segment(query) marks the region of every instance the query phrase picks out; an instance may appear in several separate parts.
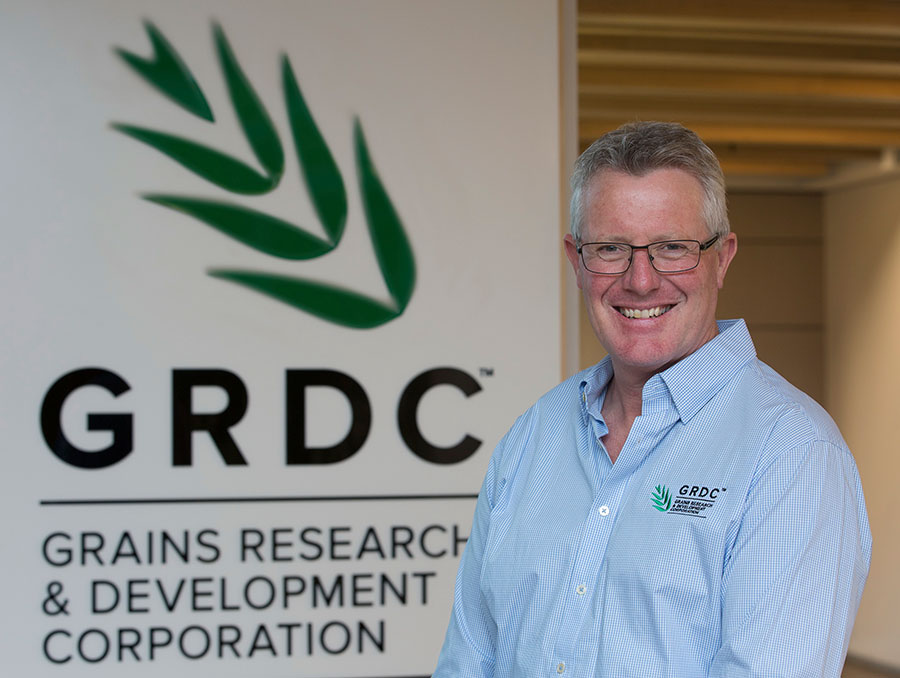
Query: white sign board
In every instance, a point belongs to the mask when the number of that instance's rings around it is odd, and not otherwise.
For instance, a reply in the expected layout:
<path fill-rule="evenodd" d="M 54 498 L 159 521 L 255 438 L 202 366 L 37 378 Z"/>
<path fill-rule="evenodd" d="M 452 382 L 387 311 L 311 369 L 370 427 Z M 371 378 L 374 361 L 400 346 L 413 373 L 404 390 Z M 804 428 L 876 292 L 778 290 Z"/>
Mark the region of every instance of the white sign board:
<path fill-rule="evenodd" d="M 449 615 L 454 577 L 487 458 L 507 427 L 559 377 L 559 146 L 557 5 L 547 1 L 367 2 L 65 2 L 4 0 L 0 5 L 0 113 L 3 324 L 2 421 L 6 466 L 2 474 L 4 609 L 0 649 L 5 669 L 17 675 L 128 675 L 418 676 L 432 671 Z"/>

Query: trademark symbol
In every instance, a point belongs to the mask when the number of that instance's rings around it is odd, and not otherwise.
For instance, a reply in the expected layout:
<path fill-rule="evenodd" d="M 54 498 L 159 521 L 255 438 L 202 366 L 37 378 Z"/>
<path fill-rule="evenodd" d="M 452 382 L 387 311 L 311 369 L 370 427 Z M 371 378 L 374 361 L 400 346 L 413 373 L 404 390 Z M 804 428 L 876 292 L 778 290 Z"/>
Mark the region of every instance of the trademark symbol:
<path fill-rule="evenodd" d="M 492 377 L 494 374 L 494 368 L 488 367 L 480 367 L 479 370 L 479 375 L 483 377 Z"/>

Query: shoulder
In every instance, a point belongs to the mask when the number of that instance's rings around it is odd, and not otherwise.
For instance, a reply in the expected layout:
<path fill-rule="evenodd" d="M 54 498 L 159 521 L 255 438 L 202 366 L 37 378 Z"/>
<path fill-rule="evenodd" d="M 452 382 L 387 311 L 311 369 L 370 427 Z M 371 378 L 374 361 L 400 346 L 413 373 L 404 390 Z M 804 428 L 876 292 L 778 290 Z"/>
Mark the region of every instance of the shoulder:
<path fill-rule="evenodd" d="M 584 384 L 591 379 L 598 365 L 575 374 L 543 394 L 524 412 L 519 416 L 497 446 L 490 461 L 491 474 L 501 486 L 512 481 L 521 474 L 528 475 L 530 469 L 544 458 L 556 454 L 556 445 L 572 435 L 573 429 L 581 425 L 584 417 L 582 396 Z"/>
<path fill-rule="evenodd" d="M 751 435 L 759 435 L 761 439 L 747 491 L 745 507 L 751 523 L 772 511 L 789 495 L 797 494 L 804 506 L 810 496 L 817 496 L 822 505 L 843 505 L 846 511 L 857 511 L 860 534 L 867 534 L 868 529 L 861 484 L 854 458 L 834 421 L 819 403 L 791 384 L 768 365 L 757 360 L 749 366 L 744 376 L 746 389 L 756 397 L 753 408 L 757 413 L 757 425 Z M 797 509 L 785 517 L 794 522 L 802 522 L 801 512 L 810 520 L 815 519 L 816 512 Z"/>
<path fill-rule="evenodd" d="M 868 560 L 871 542 L 862 487 L 855 461 L 835 422 L 820 404 L 761 361 L 754 359 L 742 370 L 736 390 L 742 409 L 740 416 L 747 425 L 739 433 L 751 443 L 741 449 L 748 455 L 740 514 L 743 534 L 751 534 L 766 521 L 775 521 L 785 533 L 790 532 L 800 541 L 800 535 L 809 535 L 832 518 L 842 522 L 835 530 L 858 535 L 859 553 Z"/>
<path fill-rule="evenodd" d="M 570 421 L 572 417 L 580 416 L 581 408 L 583 385 L 590 381 L 599 366 L 595 365 L 577 373 L 560 383 L 542 395 L 521 415 L 517 419 L 507 435 L 533 429 L 537 426 L 551 426 L 564 422 Z"/>
<path fill-rule="evenodd" d="M 745 372 L 742 385 L 753 404 L 761 425 L 767 430 L 769 447 L 790 448 L 812 443 L 822 443 L 827 448 L 849 452 L 837 426 L 825 409 L 811 397 L 794 386 L 763 361 L 755 360 L 749 363 Z"/>
<path fill-rule="evenodd" d="M 582 385 L 593 368 L 589 368 L 570 377 L 539 397 L 529 408 L 518 417 L 500 443 L 497 452 L 507 453 L 523 449 L 528 439 L 538 430 L 559 425 L 563 422 L 570 421 L 572 417 L 578 416 Z"/>

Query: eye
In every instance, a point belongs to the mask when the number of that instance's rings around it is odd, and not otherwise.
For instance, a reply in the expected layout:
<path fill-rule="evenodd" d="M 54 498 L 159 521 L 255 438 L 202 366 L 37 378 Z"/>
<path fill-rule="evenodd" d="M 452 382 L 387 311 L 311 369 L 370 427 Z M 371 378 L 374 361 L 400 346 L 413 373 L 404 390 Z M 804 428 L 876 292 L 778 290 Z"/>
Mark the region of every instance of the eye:
<path fill-rule="evenodd" d="M 624 256 L 628 256 L 628 252 L 630 248 L 626 245 L 619 243 L 591 243 L 585 246 L 586 253 L 590 256 L 600 257 L 606 259 Z"/>
<path fill-rule="evenodd" d="M 695 247 L 695 243 L 688 241 L 665 241 L 655 244 L 650 251 L 652 256 L 668 260 L 678 260 L 684 257 L 690 256 L 693 252 Z"/>
<path fill-rule="evenodd" d="M 687 252 L 690 249 L 686 243 L 678 241 L 670 241 L 661 244 L 659 249 L 663 252 L 675 254 Z"/>

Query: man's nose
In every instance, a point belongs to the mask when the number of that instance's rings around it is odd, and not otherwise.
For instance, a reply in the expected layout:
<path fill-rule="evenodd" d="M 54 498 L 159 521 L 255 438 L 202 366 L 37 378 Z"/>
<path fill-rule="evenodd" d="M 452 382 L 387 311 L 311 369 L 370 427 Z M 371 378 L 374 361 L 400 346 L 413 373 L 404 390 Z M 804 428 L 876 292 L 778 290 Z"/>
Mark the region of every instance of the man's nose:
<path fill-rule="evenodd" d="M 660 283 L 660 274 L 653 268 L 648 250 L 633 250 L 631 265 L 624 275 L 623 283 L 627 288 L 643 294 L 651 291 L 657 288 Z"/>

